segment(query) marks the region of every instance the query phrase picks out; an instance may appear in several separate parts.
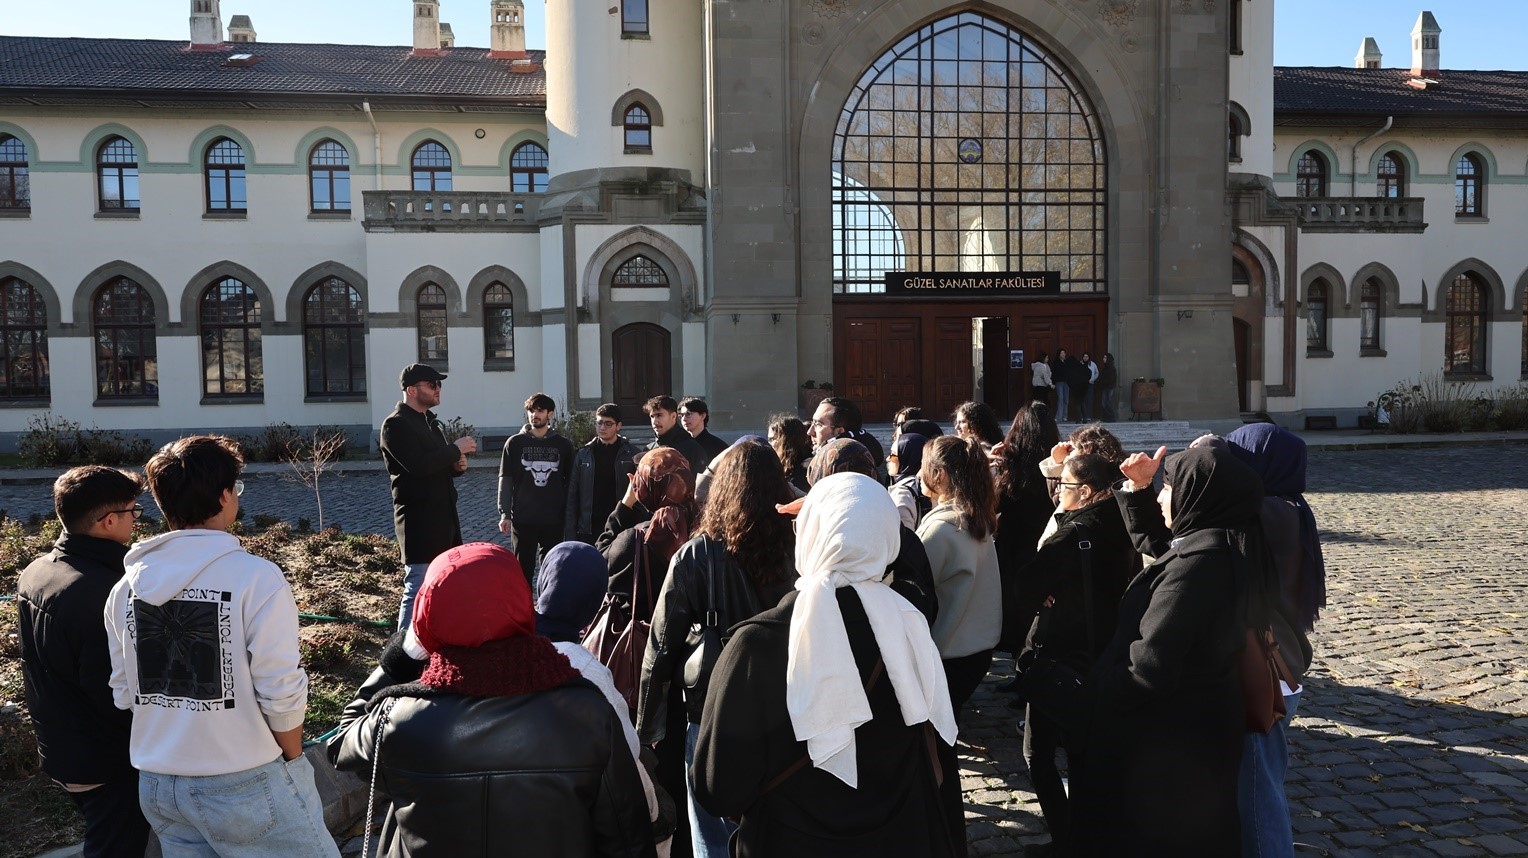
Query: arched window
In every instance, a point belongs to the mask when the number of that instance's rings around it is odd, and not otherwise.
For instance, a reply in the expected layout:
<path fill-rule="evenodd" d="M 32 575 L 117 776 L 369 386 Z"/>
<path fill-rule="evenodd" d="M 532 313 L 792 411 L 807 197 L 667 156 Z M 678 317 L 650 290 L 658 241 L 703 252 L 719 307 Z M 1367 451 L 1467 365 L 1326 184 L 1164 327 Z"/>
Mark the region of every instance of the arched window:
<path fill-rule="evenodd" d="M 549 156 L 546 149 L 534 142 L 527 142 L 516 147 L 511 156 L 511 191 L 518 193 L 541 193 L 547 191 Z"/>
<path fill-rule="evenodd" d="M 613 274 L 611 282 L 612 287 L 666 287 L 670 284 L 667 275 L 657 263 L 643 255 L 636 255 L 619 266 Z"/>
<path fill-rule="evenodd" d="M 351 206 L 349 154 L 345 147 L 333 140 L 324 140 L 313 147 L 309 155 L 310 209 L 313 213 L 335 212 L 350 212 Z"/>
<path fill-rule="evenodd" d="M 648 0 L 621 0 L 622 24 L 623 35 L 649 35 L 649 5 Z"/>
<path fill-rule="evenodd" d="M 1360 294 L 1360 344 L 1361 352 L 1378 352 L 1381 348 L 1380 326 L 1383 308 L 1382 302 L 1383 290 L 1382 285 L 1378 280 L 1371 278 L 1362 283 Z"/>
<path fill-rule="evenodd" d="M 1297 163 L 1296 192 L 1297 197 L 1327 197 L 1328 178 L 1326 158 L 1314 150 L 1303 153 Z"/>
<path fill-rule="evenodd" d="M 418 321 L 418 358 L 420 362 L 433 363 L 444 363 L 448 362 L 447 331 L 447 295 L 442 287 L 433 283 L 427 283 L 419 288 L 416 298 Z"/>
<path fill-rule="evenodd" d="M 1059 271 L 1063 292 L 1099 292 L 1107 288 L 1107 168 L 1101 126 L 1075 74 L 1036 40 L 979 11 L 960 11 L 917 27 L 874 60 L 858 80 L 840 111 L 827 173 L 813 178 L 830 182 L 835 293 L 884 293 L 886 272 L 956 272 L 980 257 L 980 266 L 992 271 Z"/>
<path fill-rule="evenodd" d="M 227 138 L 219 138 L 206 149 L 205 163 L 206 206 L 209 213 L 229 213 L 244 214 L 247 210 L 245 155 L 241 145 Z"/>
<path fill-rule="evenodd" d="M 203 395 L 209 397 L 259 397 L 263 392 L 263 370 L 261 324 L 262 307 L 254 289 L 237 279 L 226 277 L 209 284 L 198 301 L 203 374 Z"/>
<path fill-rule="evenodd" d="M 417 146 L 411 157 L 412 186 L 415 192 L 439 192 L 452 190 L 452 164 L 450 152 L 440 143 L 433 141 L 427 141 Z"/>
<path fill-rule="evenodd" d="M 1406 190 L 1405 186 L 1406 180 L 1404 163 L 1400 155 L 1393 152 L 1382 155 L 1378 163 L 1377 176 L 1377 189 L 1379 197 L 1396 198 L 1405 196 Z"/>
<path fill-rule="evenodd" d="M 1460 274 L 1449 287 L 1446 303 L 1446 337 L 1444 369 L 1446 373 L 1469 374 L 1484 374 L 1486 370 L 1486 321 L 1488 316 L 1489 302 L 1485 288 L 1472 274 Z"/>
<path fill-rule="evenodd" d="M 637 103 L 627 108 L 624 115 L 624 146 L 627 153 L 652 152 L 651 122 L 650 112 L 644 105 Z"/>
<path fill-rule="evenodd" d="M 1319 278 L 1308 287 L 1306 306 L 1307 316 L 1307 351 L 1312 352 L 1328 352 L 1328 314 L 1330 290 L 1325 280 Z"/>
<path fill-rule="evenodd" d="M 157 397 L 158 385 L 154 303 L 147 290 L 127 277 L 117 277 L 102 285 L 95 293 L 92 304 L 93 333 L 96 355 L 97 394 L 100 399 Z"/>
<path fill-rule="evenodd" d="M 1233 287 L 1246 287 L 1250 288 L 1251 282 L 1250 273 L 1244 264 L 1238 259 L 1232 258 L 1232 276 L 1231 280 Z M 1237 295 L 1245 294 L 1245 291 L 1236 291 Z"/>
<path fill-rule="evenodd" d="M 1483 163 L 1478 154 L 1466 153 L 1459 158 L 1456 167 L 1456 180 L 1455 195 L 1456 217 L 1484 217 L 1484 191 L 1485 171 Z"/>
<path fill-rule="evenodd" d="M 1245 134 L 1241 119 L 1236 113 L 1232 111 L 1229 115 L 1228 124 L 1228 159 L 1233 162 L 1240 162 L 1242 158 L 1241 152 L 1242 138 Z"/>
<path fill-rule="evenodd" d="M 14 136 L 0 135 L 0 211 L 28 211 L 30 207 L 30 188 L 28 156 L 24 142 Z"/>
<path fill-rule="evenodd" d="M 1528 380 L 1528 309 L 1525 309 L 1523 317 L 1523 343 L 1520 376 Z"/>
<path fill-rule="evenodd" d="M 99 198 L 99 210 L 103 212 L 126 212 L 135 213 L 140 212 L 139 170 L 135 145 L 123 137 L 115 136 L 109 138 L 102 143 L 97 152 L 97 169 Z"/>
<path fill-rule="evenodd" d="M 514 316 L 513 295 L 508 287 L 498 282 L 488 285 L 483 297 L 485 349 L 485 360 L 499 362 L 509 362 L 511 369 L 514 356 Z"/>
<path fill-rule="evenodd" d="M 364 308 L 359 292 L 341 278 L 330 277 L 313 286 L 304 297 L 303 319 L 306 389 L 308 396 L 358 396 L 366 393 Z"/>
<path fill-rule="evenodd" d="M 39 293 L 32 285 L 15 278 L 0 280 L 0 400 L 10 401 L 44 399 L 50 395 L 50 384 L 47 345 L 47 327 L 46 310 Z"/>
<path fill-rule="evenodd" d="M 1233 55 L 1239 55 L 1243 54 L 1242 35 L 1242 22 L 1243 18 L 1241 6 L 1241 0 L 1230 0 L 1228 7 L 1229 24 L 1228 29 L 1228 43 L 1229 53 Z"/>

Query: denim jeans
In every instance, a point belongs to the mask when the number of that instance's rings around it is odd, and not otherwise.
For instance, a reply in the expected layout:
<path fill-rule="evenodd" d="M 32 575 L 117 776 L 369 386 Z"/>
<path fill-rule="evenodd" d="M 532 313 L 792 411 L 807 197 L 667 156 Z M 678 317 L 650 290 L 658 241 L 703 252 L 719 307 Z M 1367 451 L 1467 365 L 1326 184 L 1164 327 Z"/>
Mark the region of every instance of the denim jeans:
<path fill-rule="evenodd" d="M 700 727 L 694 723 L 688 723 L 686 729 L 685 752 L 685 773 L 688 813 L 691 829 L 692 851 L 695 858 L 728 858 L 728 839 L 737 826 L 725 820 L 711 815 L 695 801 L 694 784 L 691 768 Z"/>
<path fill-rule="evenodd" d="M 1070 385 L 1065 382 L 1056 382 L 1055 386 L 1057 398 L 1057 405 L 1055 415 L 1056 422 L 1070 422 L 1070 418 L 1068 413 L 1069 405 Z"/>
<path fill-rule="evenodd" d="M 140 772 L 139 799 L 145 815 L 160 841 L 164 857 L 217 855 L 223 858 L 285 858 L 289 856 L 339 857 L 338 849 L 323 822 L 323 810 L 315 784 L 313 769 L 304 755 L 287 763 L 280 758 L 253 769 L 221 775 L 203 776 L 180 776 Z"/>
<path fill-rule="evenodd" d="M 1102 419 L 1107 422 L 1112 422 L 1117 420 L 1116 406 L 1116 400 L 1117 388 L 1104 388 L 1102 391 Z"/>
<path fill-rule="evenodd" d="M 411 624 L 413 605 L 416 597 L 424 582 L 429 563 L 412 563 L 406 565 L 406 572 L 402 594 L 402 599 L 398 619 L 398 631 L 406 631 Z"/>
<path fill-rule="evenodd" d="M 1287 764 L 1286 728 L 1295 715 L 1303 692 L 1303 687 L 1284 697 L 1286 716 L 1278 721 L 1266 735 L 1248 731 L 1245 737 L 1238 782 L 1238 803 L 1242 837 L 1242 856 L 1293 858 L 1294 854 L 1291 820 L 1284 788 L 1284 780 Z"/>

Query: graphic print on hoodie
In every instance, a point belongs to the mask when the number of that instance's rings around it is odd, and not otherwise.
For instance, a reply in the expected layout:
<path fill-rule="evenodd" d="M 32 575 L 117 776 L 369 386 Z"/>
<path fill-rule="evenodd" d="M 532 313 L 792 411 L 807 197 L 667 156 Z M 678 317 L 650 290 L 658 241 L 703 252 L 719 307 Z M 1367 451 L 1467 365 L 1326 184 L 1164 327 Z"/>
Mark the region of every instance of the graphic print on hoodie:
<path fill-rule="evenodd" d="M 540 439 L 531 434 L 530 425 L 525 425 L 520 432 L 506 441 L 501 460 L 498 499 L 500 514 L 509 516 L 517 526 L 554 526 L 561 529 L 564 520 L 567 491 L 574 454 L 571 441 L 553 430 Z"/>
<path fill-rule="evenodd" d="M 177 597 L 159 606 L 134 598 L 127 617 L 128 627 L 136 638 L 138 651 L 138 691 L 135 697 L 135 704 L 198 709 L 235 708 L 235 698 L 230 653 L 221 645 L 232 640 L 231 591 L 185 589 Z"/>

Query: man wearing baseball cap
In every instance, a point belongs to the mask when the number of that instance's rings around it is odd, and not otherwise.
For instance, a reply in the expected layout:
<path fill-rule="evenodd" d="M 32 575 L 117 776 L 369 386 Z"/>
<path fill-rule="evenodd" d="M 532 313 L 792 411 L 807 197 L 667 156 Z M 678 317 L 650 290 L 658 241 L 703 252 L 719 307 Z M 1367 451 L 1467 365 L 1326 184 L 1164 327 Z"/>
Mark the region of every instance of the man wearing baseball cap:
<path fill-rule="evenodd" d="M 428 364 L 417 363 L 407 366 L 399 376 L 404 398 L 381 425 L 380 447 L 389 474 L 396 535 L 407 570 L 398 622 L 401 631 L 411 623 L 413 603 L 431 561 L 439 554 L 463 543 L 456 504 L 457 494 L 452 481 L 466 471 L 466 455 L 477 451 L 476 440 L 469 435 L 447 443 L 437 416 L 430 409 L 440 404 L 442 385 L 447 377 Z"/>

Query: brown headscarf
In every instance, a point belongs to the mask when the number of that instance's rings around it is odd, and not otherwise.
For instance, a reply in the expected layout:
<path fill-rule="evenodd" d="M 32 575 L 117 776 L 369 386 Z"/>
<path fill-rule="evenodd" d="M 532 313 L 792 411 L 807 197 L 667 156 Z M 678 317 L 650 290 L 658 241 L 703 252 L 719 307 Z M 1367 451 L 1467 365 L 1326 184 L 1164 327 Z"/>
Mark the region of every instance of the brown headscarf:
<path fill-rule="evenodd" d="M 633 483 L 637 498 L 652 514 L 644 541 L 651 552 L 649 558 L 664 574 L 674 553 L 689 539 L 694 517 L 694 490 L 696 477 L 686 456 L 672 448 L 661 447 L 649 451 L 640 459 Z"/>

